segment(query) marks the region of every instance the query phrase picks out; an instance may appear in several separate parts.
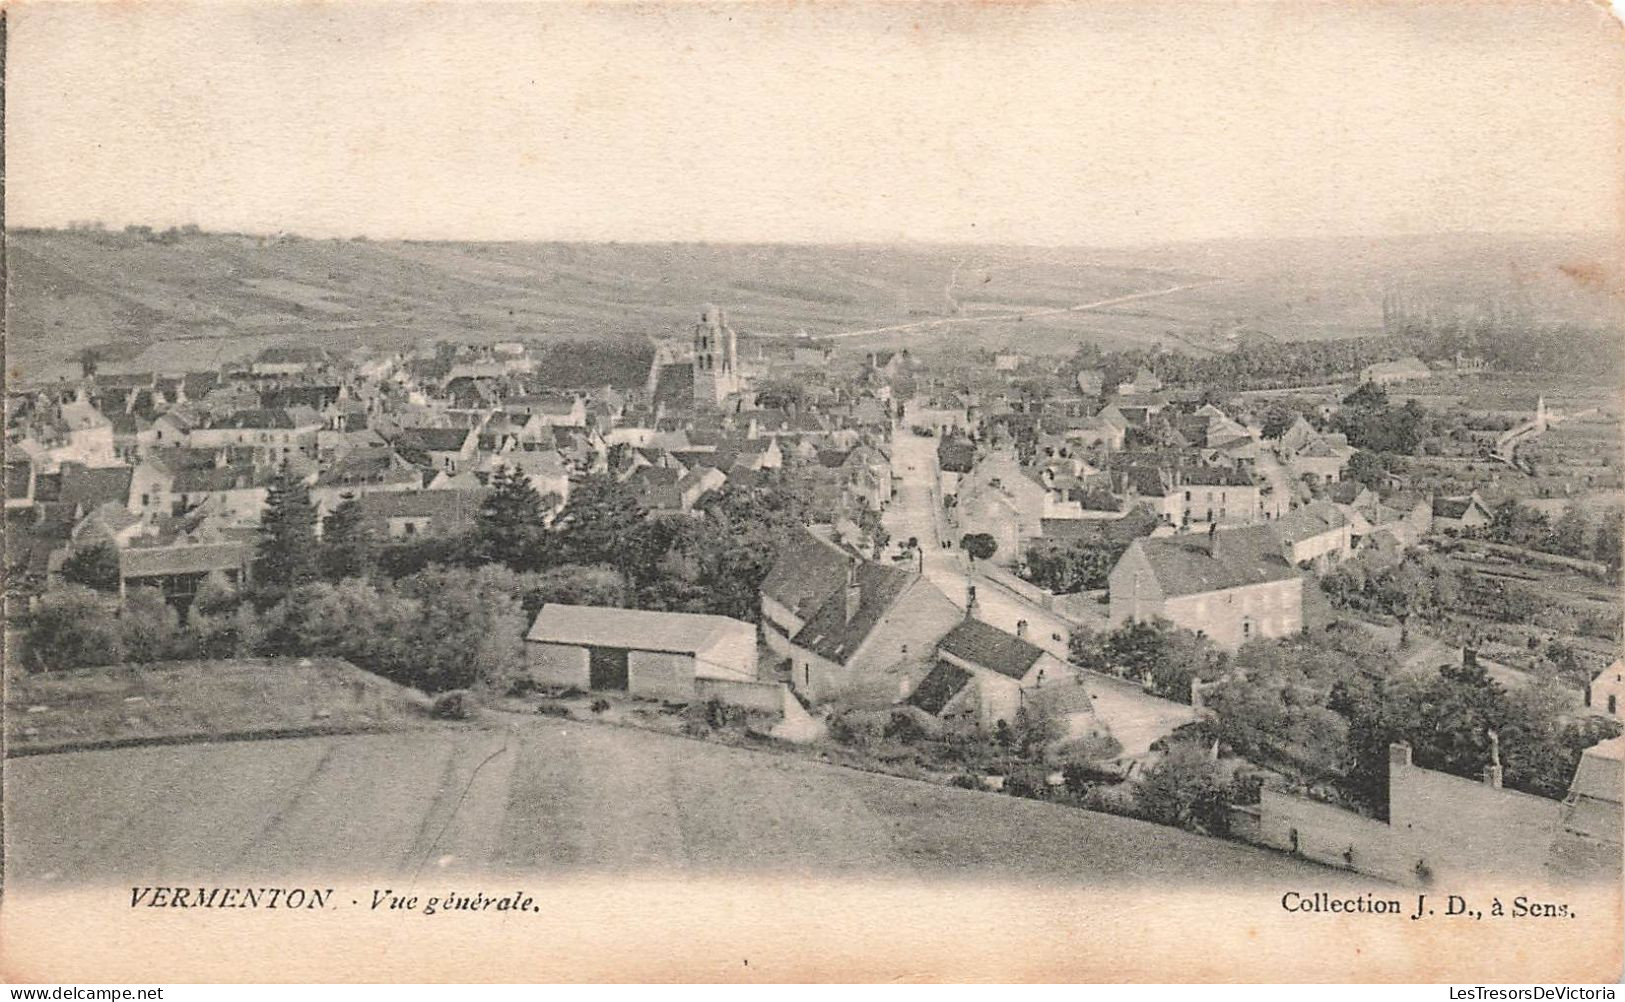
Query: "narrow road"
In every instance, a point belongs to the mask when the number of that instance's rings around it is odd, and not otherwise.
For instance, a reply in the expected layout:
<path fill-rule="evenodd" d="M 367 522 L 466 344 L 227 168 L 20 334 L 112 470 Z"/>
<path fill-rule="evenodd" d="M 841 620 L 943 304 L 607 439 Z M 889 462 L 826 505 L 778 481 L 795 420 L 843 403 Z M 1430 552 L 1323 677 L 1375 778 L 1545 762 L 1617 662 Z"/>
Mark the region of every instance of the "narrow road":
<path fill-rule="evenodd" d="M 967 605 L 969 587 L 975 585 L 980 620 L 1013 634 L 1021 621 L 1028 623 L 1028 640 L 1066 661 L 1072 632 L 1066 620 L 965 567 L 962 550 L 942 548 L 943 533 L 935 437 L 917 436 L 902 428 L 893 437 L 893 472 L 899 480 L 897 494 L 883 515 L 883 523 L 894 539 L 903 540 L 913 536 L 921 542 L 923 575 L 961 609 Z"/>
<path fill-rule="evenodd" d="M 894 325 L 839 332 L 820 336 L 820 340 L 927 330 L 955 325 L 1015 320 L 1089 311 L 1222 283 L 1231 279 L 1213 279 L 1201 282 L 1181 284 L 1162 289 L 1149 290 L 1067 307 L 1033 309 L 1024 311 L 961 317 L 945 317 Z"/>

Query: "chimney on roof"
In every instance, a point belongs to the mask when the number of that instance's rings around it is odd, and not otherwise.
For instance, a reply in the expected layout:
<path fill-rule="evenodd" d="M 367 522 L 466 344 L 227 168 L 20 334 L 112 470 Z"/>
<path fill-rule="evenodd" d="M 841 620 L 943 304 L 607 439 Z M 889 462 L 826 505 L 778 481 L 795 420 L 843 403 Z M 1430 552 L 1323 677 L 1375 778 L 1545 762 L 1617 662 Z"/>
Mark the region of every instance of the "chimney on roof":
<path fill-rule="evenodd" d="M 1027 620 L 1023 619 L 1017 621 L 1016 628 L 1016 636 L 1020 639 L 1027 640 L 1029 629 L 1029 624 Z"/>
<path fill-rule="evenodd" d="M 967 584 L 967 603 L 965 611 L 965 617 L 967 620 L 976 618 L 979 612 L 979 606 L 977 601 L 976 588 L 974 584 Z"/>
<path fill-rule="evenodd" d="M 855 618 L 861 605 L 862 595 L 862 589 L 857 576 L 857 565 L 855 561 L 850 561 L 847 566 L 847 580 L 845 588 L 845 621 L 849 623 Z"/>

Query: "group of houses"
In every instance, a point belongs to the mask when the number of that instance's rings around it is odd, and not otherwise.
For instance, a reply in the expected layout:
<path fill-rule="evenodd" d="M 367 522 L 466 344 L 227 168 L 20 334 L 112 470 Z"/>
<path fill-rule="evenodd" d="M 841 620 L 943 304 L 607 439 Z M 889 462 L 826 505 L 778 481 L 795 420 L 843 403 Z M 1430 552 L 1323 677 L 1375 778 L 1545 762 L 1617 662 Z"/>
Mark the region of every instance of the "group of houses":
<path fill-rule="evenodd" d="M 754 377 L 799 372 L 794 357 L 743 359 L 725 312 L 707 305 L 687 340 L 653 344 L 644 387 L 599 382 L 592 365 L 545 365 L 530 343 L 424 342 L 402 351 L 273 347 L 242 363 L 207 372 L 86 372 L 83 379 L 8 389 L 6 479 L 8 601 L 25 603 L 58 580 L 60 567 L 76 550 L 109 543 L 119 551 L 120 587 L 158 587 L 179 606 L 212 574 L 237 582 L 250 572 L 258 526 L 276 477 L 289 477 L 307 486 L 319 520 L 352 499 L 377 537 L 401 542 L 467 533 L 499 468 L 528 481 L 543 499 L 547 518 L 563 510 L 582 476 L 616 477 L 655 515 L 694 514 L 709 495 L 731 484 L 751 484 L 789 466 L 815 510 L 848 519 L 885 505 L 891 493 L 889 387 L 868 367 L 839 379 L 808 379 L 805 399 L 788 407 L 756 401 Z"/>

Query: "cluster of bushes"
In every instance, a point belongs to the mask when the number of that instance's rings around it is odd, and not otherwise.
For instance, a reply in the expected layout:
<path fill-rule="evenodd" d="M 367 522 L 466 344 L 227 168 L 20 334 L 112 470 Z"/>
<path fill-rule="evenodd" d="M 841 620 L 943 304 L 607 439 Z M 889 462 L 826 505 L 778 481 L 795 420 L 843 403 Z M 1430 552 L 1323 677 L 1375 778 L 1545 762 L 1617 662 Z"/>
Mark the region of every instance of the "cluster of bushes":
<path fill-rule="evenodd" d="M 1106 588 L 1110 572 L 1128 547 L 1128 542 L 1086 541 L 1057 542 L 1040 540 L 1031 544 L 1024 554 L 1022 577 L 1046 590 L 1059 595 Z"/>
<path fill-rule="evenodd" d="M 538 575 L 519 575 L 498 566 L 469 569 L 433 566 L 397 581 L 350 578 L 334 583 L 318 581 L 298 586 L 262 609 L 221 579 L 209 579 L 182 615 L 155 591 L 135 589 L 122 599 L 74 584 L 47 592 L 29 618 L 23 635 L 23 664 L 35 671 L 135 662 L 262 656 L 327 656 L 341 658 L 392 680 L 430 692 L 507 684 L 523 666 L 522 632 L 527 622 L 525 605 L 552 599 L 548 579 Z"/>
<path fill-rule="evenodd" d="M 1204 637 L 1158 619 L 1150 622 L 1128 621 L 1113 630 L 1095 633 L 1079 628 L 1072 633 L 1069 652 L 1070 662 L 1091 670 L 1136 679 L 1164 698 L 1177 702 L 1190 703 L 1192 683 L 1197 680 L 1210 681 L 1223 673 L 1227 656 Z"/>
<path fill-rule="evenodd" d="M 1546 797 L 1562 797 L 1585 748 L 1619 732 L 1619 723 L 1599 718 L 1569 719 L 1572 696 L 1548 679 L 1510 690 L 1499 685 L 1470 655 L 1462 665 L 1444 665 L 1430 672 L 1400 672 L 1393 656 L 1361 631 L 1349 629 L 1273 643 L 1255 642 L 1238 651 L 1223 679 L 1204 690 L 1204 702 L 1213 711 L 1212 736 L 1232 752 L 1307 784 L 1334 788 L 1348 804 L 1381 814 L 1387 806 L 1387 756 L 1389 743 L 1401 740 L 1411 743 L 1420 766 L 1476 778 L 1489 758 L 1489 733 L 1498 732 L 1507 787 Z"/>

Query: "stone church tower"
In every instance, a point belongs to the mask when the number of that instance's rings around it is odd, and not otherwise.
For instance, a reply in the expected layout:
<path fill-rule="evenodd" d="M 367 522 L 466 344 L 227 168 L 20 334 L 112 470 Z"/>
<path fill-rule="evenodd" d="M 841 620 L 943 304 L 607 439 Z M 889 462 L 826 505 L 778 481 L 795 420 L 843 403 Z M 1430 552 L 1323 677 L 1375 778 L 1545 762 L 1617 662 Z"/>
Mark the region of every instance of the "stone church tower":
<path fill-rule="evenodd" d="M 736 333 L 727 324 L 725 314 L 716 305 L 705 305 L 699 322 L 695 327 L 693 341 L 693 388 L 694 404 L 697 408 L 718 407 L 730 396 L 739 392 L 739 385 Z"/>

